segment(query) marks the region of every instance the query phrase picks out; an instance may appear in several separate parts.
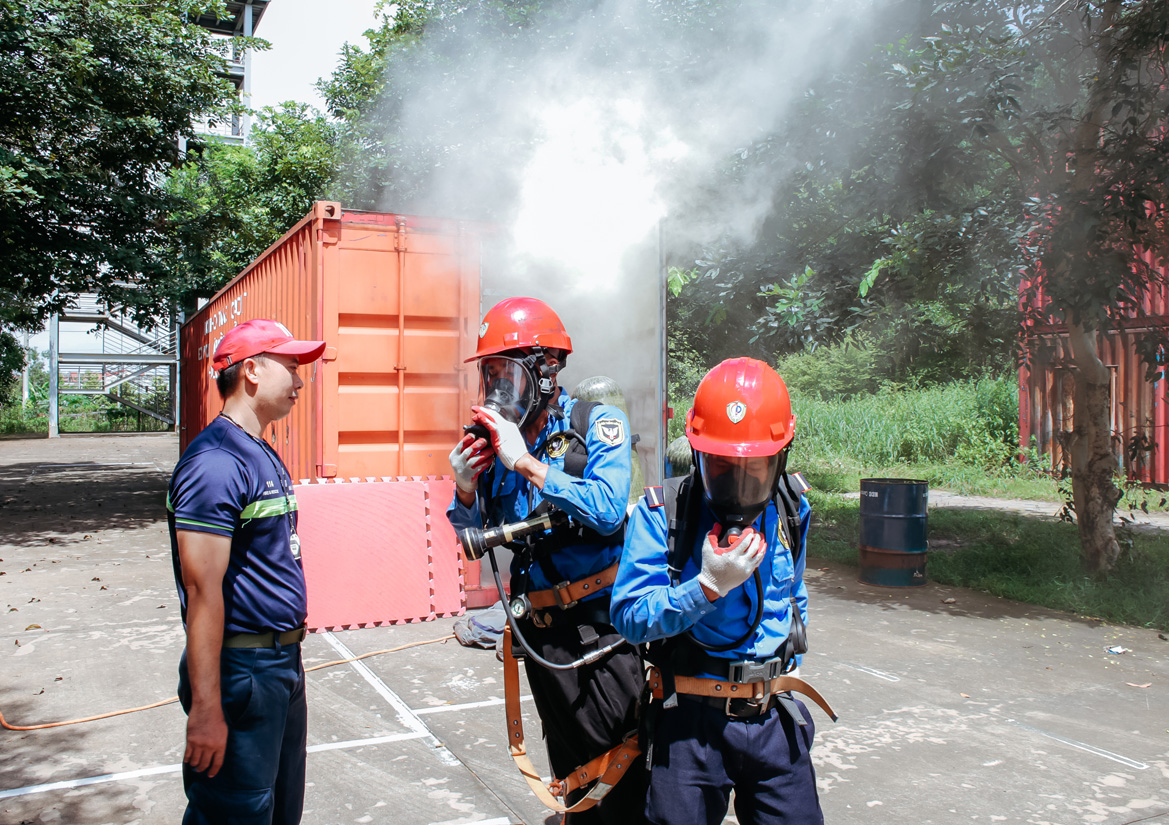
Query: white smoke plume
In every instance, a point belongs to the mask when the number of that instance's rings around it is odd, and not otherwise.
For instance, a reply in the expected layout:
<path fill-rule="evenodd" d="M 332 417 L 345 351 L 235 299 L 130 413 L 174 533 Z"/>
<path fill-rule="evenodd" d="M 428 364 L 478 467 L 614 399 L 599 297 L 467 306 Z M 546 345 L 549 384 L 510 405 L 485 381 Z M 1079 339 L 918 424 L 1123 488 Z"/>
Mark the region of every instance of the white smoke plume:
<path fill-rule="evenodd" d="M 683 217 L 701 200 L 705 214 L 718 214 L 717 226 L 695 226 L 689 235 L 699 241 L 710 231 L 750 241 L 769 209 L 774 180 L 727 180 L 727 162 L 781 125 L 819 77 L 835 70 L 870 24 L 877 9 L 875 0 L 831 0 L 821 3 L 755 2 L 651 2 L 647 0 L 607 0 L 596 3 L 567 3 L 528 30 L 475 27 L 473 15 L 456 15 L 431 26 L 427 61 L 393 61 L 387 85 L 403 145 L 441 148 L 409 209 L 443 216 L 488 217 L 511 228 L 517 253 L 533 263 L 583 277 L 570 280 L 595 288 L 616 286 L 622 255 L 652 234 L 659 220 Z M 402 211 L 402 202 L 387 202 L 378 208 Z"/>
<path fill-rule="evenodd" d="M 609 375 L 623 388 L 649 482 L 656 483 L 661 459 L 662 294 L 658 240 L 660 226 L 694 244 L 725 237 L 749 243 L 773 207 L 775 164 L 767 164 L 769 177 L 727 174 L 729 164 L 788 121 L 817 79 L 835 71 L 873 20 L 880 0 L 826 0 L 820 3 L 689 0 L 604 0 L 560 3 L 530 28 L 458 14 L 435 21 L 415 59 L 392 60 L 380 117 L 401 160 L 379 210 L 489 221 L 504 227 L 511 242 L 483 264 L 482 308 L 507 295 L 527 294 L 548 301 L 562 316 L 576 347 L 561 382 L 567 388 L 592 375 Z"/>

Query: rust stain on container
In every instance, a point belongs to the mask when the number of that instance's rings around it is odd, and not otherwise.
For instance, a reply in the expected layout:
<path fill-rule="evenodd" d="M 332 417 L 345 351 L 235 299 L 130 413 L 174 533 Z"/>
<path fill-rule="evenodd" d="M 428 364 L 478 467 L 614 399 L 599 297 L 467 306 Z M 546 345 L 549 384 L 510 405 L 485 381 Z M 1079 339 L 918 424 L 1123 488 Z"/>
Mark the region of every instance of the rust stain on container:
<path fill-rule="evenodd" d="M 181 334 L 182 449 L 217 415 L 221 405 L 211 371 L 211 354 L 228 329 L 252 318 L 270 318 L 284 323 L 298 338 L 326 340 L 328 348 L 321 363 L 301 368 L 306 385 L 290 417 L 274 424 L 268 436 L 296 479 L 449 475 L 448 452 L 458 437 L 477 388 L 465 359 L 473 353 L 479 320 L 480 261 L 486 228 L 466 222 L 344 210 L 335 202 L 317 202 L 311 212 L 185 323 Z"/>

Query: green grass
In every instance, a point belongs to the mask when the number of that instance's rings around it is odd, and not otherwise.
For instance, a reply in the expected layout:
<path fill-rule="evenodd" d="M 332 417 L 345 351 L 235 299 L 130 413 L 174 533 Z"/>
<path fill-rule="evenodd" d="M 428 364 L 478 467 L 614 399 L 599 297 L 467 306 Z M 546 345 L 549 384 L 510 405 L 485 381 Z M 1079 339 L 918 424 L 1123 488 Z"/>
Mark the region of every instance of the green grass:
<path fill-rule="evenodd" d="M 143 415 L 103 398 L 63 395 L 60 400 L 59 419 L 59 432 L 66 433 L 152 432 L 168 429 L 167 425 L 149 416 Z M 48 421 L 47 402 L 24 404 L 0 406 L 0 435 L 27 434 L 48 434 Z"/>
<path fill-rule="evenodd" d="M 930 581 L 980 590 L 998 596 L 1109 622 L 1169 630 L 1169 536 L 1155 535 L 1120 530 L 1122 553 L 1114 569 L 1102 579 L 1084 573 L 1079 556 L 1079 541 L 1075 525 L 1004 512 L 934 509 L 929 516 L 930 551 L 927 556 L 927 576 Z M 858 564 L 859 500 L 815 490 L 811 494 L 814 518 L 808 549 L 809 557 L 854 566 Z"/>

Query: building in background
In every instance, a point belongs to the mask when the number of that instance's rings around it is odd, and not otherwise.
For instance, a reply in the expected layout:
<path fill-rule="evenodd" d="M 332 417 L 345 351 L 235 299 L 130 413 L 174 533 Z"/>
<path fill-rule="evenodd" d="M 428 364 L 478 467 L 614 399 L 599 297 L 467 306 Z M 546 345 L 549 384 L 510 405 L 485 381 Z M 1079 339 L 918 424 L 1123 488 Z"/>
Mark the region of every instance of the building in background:
<path fill-rule="evenodd" d="M 254 36 L 268 5 L 268 0 L 249 0 L 245 2 L 226 2 L 227 17 L 219 18 L 204 14 L 200 16 L 196 22 L 211 32 L 218 39 L 224 40 L 226 55 L 224 75 L 235 85 L 239 97 L 246 106 L 251 106 L 251 51 L 244 48 L 238 38 Z M 197 132 L 223 141 L 242 143 L 246 142 L 250 127 L 250 117 L 246 114 L 235 116 L 226 122 L 205 121 Z"/>

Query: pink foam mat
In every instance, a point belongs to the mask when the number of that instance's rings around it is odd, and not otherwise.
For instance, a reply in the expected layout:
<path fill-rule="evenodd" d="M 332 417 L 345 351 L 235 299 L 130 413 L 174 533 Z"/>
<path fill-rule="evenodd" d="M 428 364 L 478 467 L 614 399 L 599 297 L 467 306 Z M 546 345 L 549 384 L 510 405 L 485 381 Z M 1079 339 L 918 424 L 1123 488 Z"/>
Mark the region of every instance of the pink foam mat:
<path fill-rule="evenodd" d="M 453 492 L 453 482 L 433 477 L 424 480 L 360 479 L 301 484 L 296 487 L 302 558 L 308 589 L 308 622 L 310 631 L 423 621 L 463 613 L 462 566 L 454 534 L 444 514 Z"/>

